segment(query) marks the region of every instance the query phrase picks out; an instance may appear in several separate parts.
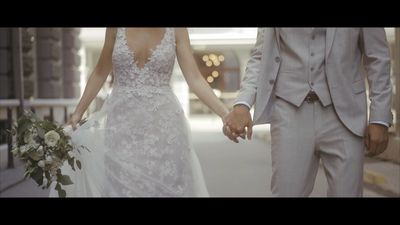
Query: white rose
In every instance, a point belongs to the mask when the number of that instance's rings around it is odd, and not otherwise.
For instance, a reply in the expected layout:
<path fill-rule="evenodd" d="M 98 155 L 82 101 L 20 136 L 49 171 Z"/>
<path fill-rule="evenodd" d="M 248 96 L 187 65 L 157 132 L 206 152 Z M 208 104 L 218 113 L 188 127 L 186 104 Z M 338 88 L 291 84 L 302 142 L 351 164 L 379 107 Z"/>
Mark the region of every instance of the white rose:
<path fill-rule="evenodd" d="M 57 146 L 56 145 L 57 143 L 60 138 L 60 136 L 56 131 L 52 130 L 46 133 L 44 138 L 45 140 L 45 144 L 51 147 Z"/>
<path fill-rule="evenodd" d="M 45 163 L 44 160 L 40 160 L 38 163 L 38 166 L 42 168 L 45 167 Z"/>

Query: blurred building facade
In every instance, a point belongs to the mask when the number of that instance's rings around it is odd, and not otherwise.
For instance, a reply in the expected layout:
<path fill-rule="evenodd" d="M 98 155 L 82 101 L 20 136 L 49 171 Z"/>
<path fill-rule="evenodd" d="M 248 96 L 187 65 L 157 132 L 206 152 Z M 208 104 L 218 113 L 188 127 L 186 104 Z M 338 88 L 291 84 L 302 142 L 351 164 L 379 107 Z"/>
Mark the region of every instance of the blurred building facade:
<path fill-rule="evenodd" d="M 78 98 L 80 95 L 80 74 L 79 67 L 81 63 L 81 59 L 78 53 L 82 46 L 81 41 L 79 36 L 80 32 L 80 28 L 22 28 L 22 53 L 24 94 L 24 98 Z M 0 28 L 0 99 L 8 99 L 17 98 L 16 89 L 16 77 L 15 61 L 17 60 L 13 51 L 13 47 L 16 43 L 13 34 L 13 28 Z"/>

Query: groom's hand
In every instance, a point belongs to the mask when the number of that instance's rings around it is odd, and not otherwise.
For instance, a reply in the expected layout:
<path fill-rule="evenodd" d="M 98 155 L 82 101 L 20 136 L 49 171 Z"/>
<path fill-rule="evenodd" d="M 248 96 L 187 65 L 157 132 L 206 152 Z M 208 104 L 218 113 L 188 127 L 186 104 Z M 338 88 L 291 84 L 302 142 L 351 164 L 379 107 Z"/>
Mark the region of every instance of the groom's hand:
<path fill-rule="evenodd" d="M 368 152 L 367 156 L 375 156 L 380 154 L 384 152 L 386 149 L 388 145 L 388 127 L 378 124 L 369 124 L 367 128 L 367 130 L 365 140 L 365 144 L 367 148 Z"/>
<path fill-rule="evenodd" d="M 235 105 L 233 111 L 232 111 L 225 117 L 224 122 L 224 134 L 229 137 L 228 138 L 237 143 L 237 137 L 239 136 L 243 138 L 244 140 L 246 133 L 247 133 L 247 137 L 250 141 L 251 140 L 252 132 L 252 127 L 253 125 L 250 113 L 250 109 L 247 106 L 243 105 Z M 247 128 L 247 132 L 246 132 L 245 128 Z"/>

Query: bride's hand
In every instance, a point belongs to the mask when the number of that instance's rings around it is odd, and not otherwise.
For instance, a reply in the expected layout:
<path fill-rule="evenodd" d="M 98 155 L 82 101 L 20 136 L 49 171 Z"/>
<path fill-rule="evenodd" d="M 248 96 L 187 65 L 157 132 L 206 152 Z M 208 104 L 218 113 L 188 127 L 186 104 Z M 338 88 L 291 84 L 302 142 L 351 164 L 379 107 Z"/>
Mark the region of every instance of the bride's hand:
<path fill-rule="evenodd" d="M 224 123 L 228 134 L 231 133 L 231 135 L 228 135 L 225 133 L 231 140 L 235 141 L 237 137 L 242 137 L 240 138 L 245 139 L 247 133 L 247 136 L 248 140 L 251 140 L 252 132 L 252 128 L 253 124 L 251 116 L 249 111 L 250 111 L 248 107 L 243 105 L 236 105 L 232 111 L 224 118 Z M 230 130 L 231 132 L 228 131 Z"/>
<path fill-rule="evenodd" d="M 67 124 L 72 126 L 72 129 L 75 131 L 77 129 L 77 125 L 78 125 L 82 117 L 82 115 L 77 113 L 73 113 L 70 117 L 70 118 Z"/>

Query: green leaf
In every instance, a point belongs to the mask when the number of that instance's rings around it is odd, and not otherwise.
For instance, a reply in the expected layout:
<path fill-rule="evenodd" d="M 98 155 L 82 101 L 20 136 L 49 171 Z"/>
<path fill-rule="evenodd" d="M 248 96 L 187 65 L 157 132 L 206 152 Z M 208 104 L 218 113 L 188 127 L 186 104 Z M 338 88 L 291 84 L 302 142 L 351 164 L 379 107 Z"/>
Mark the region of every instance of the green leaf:
<path fill-rule="evenodd" d="M 66 191 L 62 189 L 61 189 L 59 190 L 58 191 L 59 197 L 64 198 L 66 197 Z"/>
<path fill-rule="evenodd" d="M 47 171 L 45 171 L 45 176 L 47 180 L 51 180 L 51 177 L 49 172 Z"/>
<path fill-rule="evenodd" d="M 61 197 L 65 198 L 66 197 L 66 193 L 65 190 L 62 189 L 60 183 L 57 182 L 55 189 L 59 192 L 58 193 L 59 197 Z"/>
<path fill-rule="evenodd" d="M 37 130 L 38 135 L 42 140 L 44 138 L 45 132 L 42 128 L 38 127 Z"/>
<path fill-rule="evenodd" d="M 30 171 L 28 170 L 26 171 L 25 171 L 24 175 L 24 179 L 25 179 L 30 176 Z"/>
<path fill-rule="evenodd" d="M 68 159 L 68 163 L 71 167 L 73 171 L 75 171 L 74 162 L 74 158 L 70 158 L 72 159 Z"/>
<path fill-rule="evenodd" d="M 52 183 L 49 179 L 47 182 L 46 188 L 49 188 Z"/>
<path fill-rule="evenodd" d="M 81 169 L 81 162 L 78 160 L 76 160 L 77 167 L 80 169 Z"/>
<path fill-rule="evenodd" d="M 38 169 L 40 167 L 36 167 L 32 165 L 26 169 L 30 170 L 28 171 L 31 173 Z"/>
<path fill-rule="evenodd" d="M 40 187 L 43 183 L 43 170 L 41 168 L 37 168 L 39 169 L 33 170 L 33 171 L 30 175 L 30 176 Z"/>
<path fill-rule="evenodd" d="M 46 120 L 44 120 L 43 123 L 44 126 L 47 131 L 54 130 L 58 127 L 50 121 Z"/>
<path fill-rule="evenodd" d="M 90 148 L 86 148 L 88 147 L 82 145 L 83 148 L 89 152 L 92 152 L 88 149 Z"/>
<path fill-rule="evenodd" d="M 70 185 L 74 183 L 72 181 L 68 175 L 61 175 L 57 177 L 57 181 L 63 185 Z"/>
<path fill-rule="evenodd" d="M 18 135 L 19 133 L 20 139 L 22 136 L 22 140 L 23 138 L 24 132 L 28 130 L 32 125 L 32 123 L 29 118 L 21 118 L 21 119 L 18 124 L 17 131 Z"/>
<path fill-rule="evenodd" d="M 47 183 L 46 188 L 49 188 L 50 184 L 51 186 L 52 181 L 51 180 L 51 176 L 49 172 L 50 171 L 45 171 L 44 174 L 45 172 L 45 176 L 47 180 Z"/>

